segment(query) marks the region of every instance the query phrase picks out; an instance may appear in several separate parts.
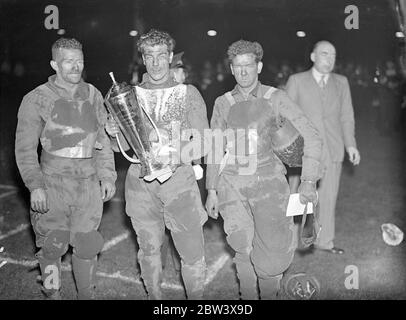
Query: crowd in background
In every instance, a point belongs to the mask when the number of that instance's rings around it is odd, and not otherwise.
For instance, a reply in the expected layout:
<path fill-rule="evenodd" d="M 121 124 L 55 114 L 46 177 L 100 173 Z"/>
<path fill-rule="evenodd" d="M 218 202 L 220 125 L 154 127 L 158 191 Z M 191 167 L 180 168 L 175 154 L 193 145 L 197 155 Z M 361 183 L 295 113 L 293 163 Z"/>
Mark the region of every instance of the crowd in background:
<path fill-rule="evenodd" d="M 350 83 L 355 115 L 359 117 L 367 117 L 374 125 L 381 135 L 389 135 L 406 128 L 406 80 L 402 73 L 393 61 L 388 60 L 377 63 L 375 67 L 371 67 L 358 63 L 349 62 L 336 64 L 335 72 L 346 76 Z M 234 89 L 235 83 L 227 59 L 220 60 L 215 62 L 208 60 L 204 61 L 200 66 L 194 66 L 185 59 L 187 77 L 185 82 L 195 85 L 200 91 L 205 100 L 209 119 L 211 118 L 212 109 L 216 98 L 225 92 Z M 292 64 L 287 61 L 275 62 L 264 62 L 264 66 L 260 76 L 260 81 L 266 84 L 283 89 L 290 75 L 307 70 L 308 66 L 301 64 Z M 131 81 L 134 85 L 142 77 L 143 67 L 132 63 L 129 70 Z"/>
<path fill-rule="evenodd" d="M 356 117 L 367 117 L 382 135 L 388 135 L 406 128 L 406 80 L 402 73 L 393 61 L 389 60 L 377 63 L 375 67 L 368 67 L 359 63 L 349 62 L 336 64 L 335 73 L 346 75 L 350 83 L 353 102 Z M 235 83 L 227 59 L 215 62 L 207 60 L 203 62 L 199 68 L 192 67 L 190 63 L 186 62 L 187 70 L 187 77 L 186 82 L 193 84 L 199 89 L 206 102 L 208 114 L 210 120 L 213 105 L 216 98 L 225 92 L 234 89 Z M 261 82 L 283 89 L 290 75 L 306 70 L 307 66 L 300 64 L 294 65 L 286 61 L 279 62 L 265 62 L 260 77 Z"/>

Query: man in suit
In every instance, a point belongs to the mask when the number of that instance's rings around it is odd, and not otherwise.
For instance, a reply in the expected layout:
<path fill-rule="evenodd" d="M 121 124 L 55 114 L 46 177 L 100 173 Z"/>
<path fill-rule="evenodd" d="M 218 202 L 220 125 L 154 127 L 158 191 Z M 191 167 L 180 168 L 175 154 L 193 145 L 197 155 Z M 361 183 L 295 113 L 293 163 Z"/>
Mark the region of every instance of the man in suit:
<path fill-rule="evenodd" d="M 299 105 L 318 130 L 323 139 L 322 163 L 320 168 L 322 176 L 318 188 L 320 208 L 320 221 L 322 228 L 314 247 L 335 254 L 343 254 L 344 250 L 334 246 L 335 222 L 335 209 L 344 154 L 344 148 L 348 153 L 350 162 L 354 165 L 358 165 L 360 161 L 360 154 L 357 148 L 355 137 L 355 126 L 354 115 L 349 84 L 346 77 L 332 72 L 335 64 L 336 54 L 335 48 L 329 41 L 318 41 L 315 46 L 310 56 L 313 66 L 310 70 L 292 75 L 288 81 L 286 90 L 290 98 Z M 293 176 L 289 179 L 293 190 L 299 183 L 299 176 Z"/>

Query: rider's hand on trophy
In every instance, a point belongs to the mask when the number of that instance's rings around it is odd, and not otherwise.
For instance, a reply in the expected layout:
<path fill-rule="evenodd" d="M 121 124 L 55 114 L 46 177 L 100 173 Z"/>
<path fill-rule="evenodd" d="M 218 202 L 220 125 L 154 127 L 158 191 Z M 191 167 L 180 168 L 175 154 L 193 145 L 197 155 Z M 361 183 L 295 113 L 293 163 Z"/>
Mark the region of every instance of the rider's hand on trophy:
<path fill-rule="evenodd" d="M 118 133 L 119 135 L 120 131 L 119 127 L 117 123 L 110 114 L 107 119 L 107 121 L 105 125 L 105 129 L 108 134 L 112 137 L 115 137 Z"/>
<path fill-rule="evenodd" d="M 174 172 L 175 172 L 178 167 L 180 166 L 181 162 L 179 153 L 177 152 L 175 148 L 174 147 L 172 153 L 171 151 L 170 159 L 170 163 L 169 165 L 173 173 Z"/>
<path fill-rule="evenodd" d="M 168 166 L 174 172 L 176 169 L 180 164 L 180 158 L 178 153 L 176 149 L 170 145 L 162 145 L 157 148 L 156 155 L 156 160 L 164 166 Z"/>
<path fill-rule="evenodd" d="M 159 143 L 160 141 L 156 131 L 155 130 L 151 130 L 149 134 L 149 142 L 150 140 L 151 144 L 160 145 Z M 160 139 L 162 140 L 161 143 L 166 144 L 168 140 L 168 139 L 165 134 L 160 133 Z"/>

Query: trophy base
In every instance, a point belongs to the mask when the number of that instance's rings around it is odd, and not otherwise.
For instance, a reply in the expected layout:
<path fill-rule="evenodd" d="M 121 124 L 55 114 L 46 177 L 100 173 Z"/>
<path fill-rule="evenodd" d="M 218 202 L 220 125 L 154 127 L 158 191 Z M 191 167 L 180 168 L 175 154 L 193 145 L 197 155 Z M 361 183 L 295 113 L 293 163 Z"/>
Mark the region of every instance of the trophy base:
<path fill-rule="evenodd" d="M 171 177 L 173 173 L 171 169 L 168 167 L 167 167 L 151 172 L 151 174 L 147 175 L 146 175 L 142 178 L 146 181 L 150 182 L 156 179 L 161 183 L 165 182 L 167 180 Z"/>

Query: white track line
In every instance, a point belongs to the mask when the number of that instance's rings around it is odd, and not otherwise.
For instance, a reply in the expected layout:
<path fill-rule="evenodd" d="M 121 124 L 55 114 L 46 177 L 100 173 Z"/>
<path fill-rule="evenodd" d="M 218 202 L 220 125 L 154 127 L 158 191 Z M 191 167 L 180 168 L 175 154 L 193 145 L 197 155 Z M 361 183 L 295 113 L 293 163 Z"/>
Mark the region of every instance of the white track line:
<path fill-rule="evenodd" d="M 211 265 L 209 266 L 207 270 L 206 275 L 205 285 L 209 284 L 215 277 L 220 270 L 222 269 L 225 264 L 230 258 L 231 257 L 227 254 L 223 254 Z"/>
<path fill-rule="evenodd" d="M 205 285 L 209 284 L 214 278 L 218 272 L 224 265 L 228 260 L 230 256 L 226 254 L 223 254 L 208 268 L 205 283 Z M 130 283 L 138 284 L 140 285 L 143 283 L 139 279 L 132 277 L 121 275 L 120 271 L 111 274 L 99 271 L 95 274 L 100 277 L 115 279 Z M 29 260 L 25 259 L 19 260 L 4 256 L 4 257 L 0 255 L 0 262 L 6 261 L 8 263 L 32 268 L 37 266 L 38 262 L 37 260 Z M 164 282 L 160 286 L 165 289 L 180 290 L 184 290 L 184 286 L 172 283 Z M 72 269 L 70 264 L 62 263 L 62 271 L 71 271 Z"/>
<path fill-rule="evenodd" d="M 30 227 L 30 224 L 21 224 L 21 225 L 5 234 L 1 235 L 0 233 L 0 240 L 2 240 L 8 237 L 18 233 Z"/>
<path fill-rule="evenodd" d="M 21 260 L 21 259 L 19 260 L 8 257 L 7 257 L 0 255 L 0 261 L 6 261 L 11 264 L 22 265 L 20 266 L 29 267 L 31 268 L 34 267 L 38 264 L 37 260 L 27 260 L 25 259 Z"/>
<path fill-rule="evenodd" d="M 10 185 L 0 184 L 0 188 L 7 189 L 11 189 L 15 190 L 13 189 L 18 189 L 18 187 L 16 186 Z"/>
<path fill-rule="evenodd" d="M 0 261 L 6 261 L 11 264 L 20 265 L 26 267 L 32 268 L 37 266 L 38 264 L 38 260 L 17 259 L 14 259 L 10 257 L 0 255 Z M 71 271 L 72 269 L 70 264 L 62 263 L 62 271 Z"/>
<path fill-rule="evenodd" d="M 17 193 L 17 190 L 13 190 L 6 192 L 0 195 L 0 199 L 4 198 L 13 194 Z"/>
<path fill-rule="evenodd" d="M 110 249 L 111 248 L 121 242 L 128 238 L 130 235 L 130 231 L 127 231 L 122 234 L 113 238 L 104 244 L 102 251 L 103 252 Z"/>
<path fill-rule="evenodd" d="M 120 235 L 115 237 L 104 244 L 104 246 L 102 250 L 102 252 L 108 250 L 114 246 L 128 238 L 130 235 L 130 231 L 127 231 Z M 1 235 L 0 233 L 0 240 L 2 240 L 8 237 L 18 233 L 26 229 L 31 225 L 27 224 L 21 224 L 21 225 L 5 234 Z"/>
<path fill-rule="evenodd" d="M 121 280 L 125 282 L 133 283 L 141 285 L 142 284 L 141 280 L 137 279 L 133 277 L 129 277 L 127 276 L 121 275 L 120 271 L 114 272 L 116 273 L 111 274 L 103 272 L 98 272 L 95 274 L 101 277 L 116 279 Z"/>
<path fill-rule="evenodd" d="M 172 283 L 165 282 L 161 283 L 161 288 L 167 289 L 178 290 L 184 291 L 184 287 L 181 285 L 176 284 Z"/>
<path fill-rule="evenodd" d="M 212 264 L 207 268 L 206 276 L 205 285 L 209 284 L 215 277 L 225 264 L 231 257 L 227 254 L 223 254 Z M 106 278 L 110 278 L 120 280 L 126 282 L 138 284 L 143 284 L 140 280 L 133 277 L 124 276 L 118 271 L 112 274 L 107 273 L 98 271 L 96 275 Z M 129 230 L 117 236 L 106 242 L 102 250 L 102 252 L 106 251 L 110 249 L 114 246 L 128 238 L 131 234 Z M 2 257 L 0 254 L 0 260 L 13 264 L 21 265 L 27 267 L 34 267 L 38 264 L 38 260 L 18 260 L 8 257 Z M 23 224 L 4 235 L 0 236 L 0 240 L 24 230 L 29 227 L 29 224 Z M 162 288 L 176 290 L 184 290 L 183 286 L 178 284 L 163 282 L 161 285 Z M 62 263 L 62 271 L 71 271 L 72 269 L 70 264 Z"/>
<path fill-rule="evenodd" d="M 120 280 L 126 282 L 142 285 L 142 283 L 139 279 L 132 277 L 121 275 L 120 271 L 111 274 L 99 271 L 95 274 L 100 277 L 109 278 Z M 20 265 L 26 267 L 32 268 L 37 266 L 39 261 L 33 260 L 21 259 L 19 260 L 8 257 L 2 256 L 0 254 L 0 263 L 5 264 L 4 262 L 11 264 Z M 160 286 L 167 289 L 180 290 L 184 290 L 183 286 L 171 283 L 163 282 Z M 72 271 L 72 268 L 70 264 L 62 263 L 62 271 Z"/>

